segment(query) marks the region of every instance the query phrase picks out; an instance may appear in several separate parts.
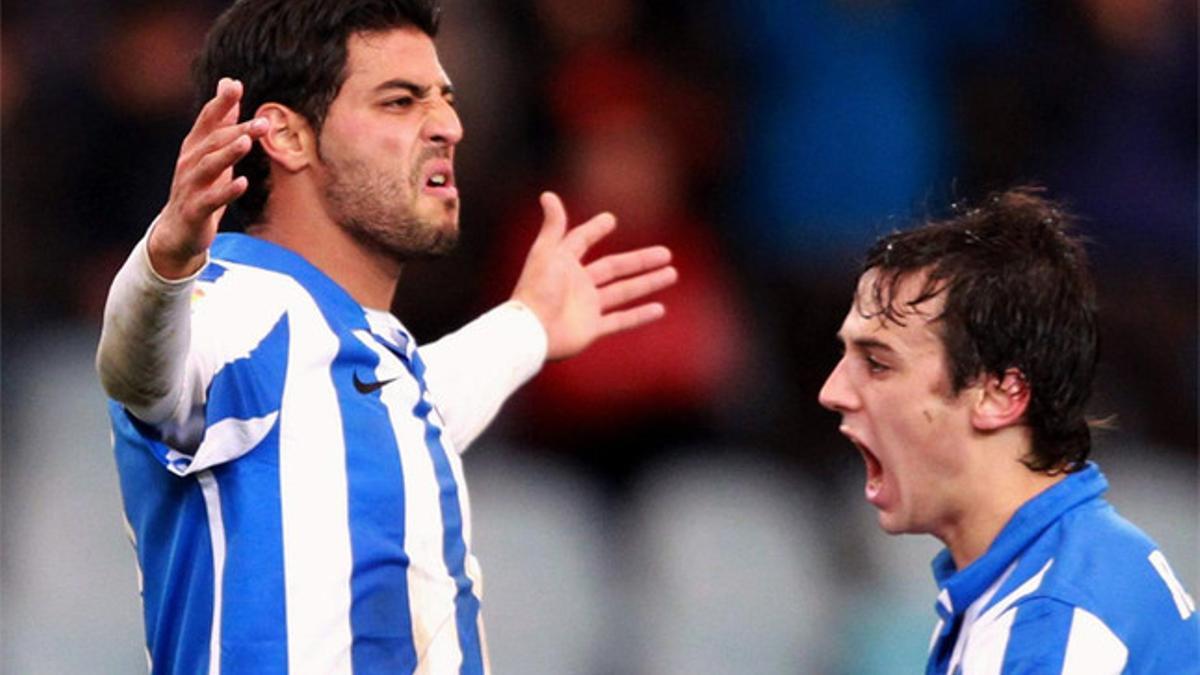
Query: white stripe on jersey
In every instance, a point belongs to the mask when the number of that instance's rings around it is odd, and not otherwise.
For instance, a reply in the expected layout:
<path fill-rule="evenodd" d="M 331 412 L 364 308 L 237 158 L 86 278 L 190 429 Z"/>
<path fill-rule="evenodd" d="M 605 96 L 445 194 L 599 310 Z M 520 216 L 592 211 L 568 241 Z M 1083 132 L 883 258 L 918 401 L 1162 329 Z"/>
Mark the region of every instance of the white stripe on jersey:
<path fill-rule="evenodd" d="M 981 664 L 986 668 L 970 671 L 981 674 L 1000 673 L 1016 613 L 1009 611 L 1014 604 L 1038 589 L 1045 575 L 1055 561 L 1052 557 L 1039 571 L 986 611 L 979 613 L 979 609 L 985 607 L 1015 570 L 1017 563 L 1013 564 L 967 611 L 960 631 L 953 658 L 947 672 L 954 672 L 960 662 L 974 665 Z"/>
<path fill-rule="evenodd" d="M 397 377 L 397 370 L 406 368 L 394 354 L 384 347 L 368 331 L 358 330 L 353 333 L 366 346 L 378 355 L 379 363 L 374 374 L 378 381 L 395 380 L 380 390 L 380 400 L 387 408 L 400 454 L 405 496 L 405 550 L 411 559 L 407 575 L 414 647 L 419 663 L 418 674 L 455 671 L 463 659 L 457 633 L 455 597 L 457 589 L 445 563 L 444 548 L 444 527 L 435 467 L 426 441 L 424 424 L 411 413 L 420 398 L 418 381 L 412 376 Z M 452 465 L 459 459 L 453 451 L 446 453 Z M 464 508 L 464 520 L 468 517 Z"/>
<path fill-rule="evenodd" d="M 349 645 L 353 642 L 350 622 L 352 558 L 348 510 L 346 459 L 340 403 L 329 369 L 341 346 L 311 296 L 292 281 L 288 306 L 290 345 L 281 408 L 289 412 L 280 418 L 279 465 L 288 637 L 288 664 L 290 674 L 350 675 L 352 667 Z"/>
<path fill-rule="evenodd" d="M 213 560 L 213 600 L 212 623 L 210 640 L 209 675 L 219 675 L 221 671 L 221 624 L 223 597 L 223 577 L 225 561 L 225 536 L 219 487 L 212 473 L 207 470 L 196 476 L 202 492 L 208 520 Z"/>
<path fill-rule="evenodd" d="M 973 632 L 979 619 L 982 609 L 987 606 L 998 591 L 1011 576 L 1016 567 L 1014 562 L 980 597 L 967 608 L 950 663 L 948 672 L 954 673 L 968 648 L 974 656 L 982 652 L 985 656 L 984 661 L 989 666 L 981 672 L 986 673 L 992 672 L 999 673 L 1013 617 L 1008 615 L 994 624 L 1000 632 L 998 636 L 990 630 L 982 630 L 978 633 Z M 991 663 L 995 660 L 995 669 L 991 671 Z M 991 652 L 999 650 L 998 658 Z"/>
<path fill-rule="evenodd" d="M 1114 633 L 1097 617 L 1084 609 L 1076 608 L 1073 613 L 1063 666 L 1062 675 L 1118 675 L 1124 670 L 1128 657 L 1128 649 Z"/>
<path fill-rule="evenodd" d="M 1156 549 L 1149 554 L 1147 558 L 1155 570 L 1166 584 L 1182 620 L 1186 621 L 1196 609 L 1194 601 L 1184 588 L 1174 573 L 1164 555 L 1161 551 Z"/>

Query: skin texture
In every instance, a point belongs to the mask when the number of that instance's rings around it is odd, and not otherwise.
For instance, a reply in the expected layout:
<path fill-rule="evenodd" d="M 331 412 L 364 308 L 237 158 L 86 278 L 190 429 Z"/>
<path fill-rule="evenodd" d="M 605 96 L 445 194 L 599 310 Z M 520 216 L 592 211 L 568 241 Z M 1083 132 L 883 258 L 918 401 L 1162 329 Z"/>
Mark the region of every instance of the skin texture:
<path fill-rule="evenodd" d="M 246 190 L 245 177 L 233 178 L 232 167 L 257 141 L 271 160 L 271 191 L 262 220 L 247 231 L 299 253 L 341 285 L 365 307 L 388 308 L 406 260 L 445 253 L 457 238 L 459 202 L 453 179 L 454 151 L 464 132 L 453 108 L 453 90 L 430 38 L 414 28 L 353 35 L 348 41 L 347 76 L 318 134 L 300 114 L 278 103 L 264 103 L 249 122 L 237 124 L 242 85 L 224 78 L 183 142 L 168 202 L 149 237 L 148 248 L 153 268 L 166 279 L 184 278 L 202 267 L 225 207 Z M 547 332 L 550 359 L 570 357 L 600 337 L 648 323 L 664 315 L 662 304 L 643 301 L 646 296 L 673 283 L 677 277 L 668 249 L 656 246 L 611 255 L 585 262 L 588 250 L 616 227 L 615 217 L 605 212 L 571 228 L 561 200 L 551 192 L 541 196 L 544 218 L 512 296 L 533 311 Z M 444 185 L 433 185 L 428 181 L 434 173 L 447 177 Z"/>
<path fill-rule="evenodd" d="M 842 415 L 840 431 L 860 449 L 867 469 L 865 496 L 877 510 L 880 525 L 887 533 L 928 533 L 945 542 L 960 569 L 983 554 L 1017 507 L 1061 478 L 1029 471 L 1019 460 L 1031 447 L 1031 435 L 1021 420 L 1028 403 L 1028 391 L 1016 370 L 1001 377 L 981 376 L 955 395 L 952 391 L 946 353 L 936 322 L 944 301 L 942 294 L 908 309 L 906 303 L 916 297 L 925 277 L 917 274 L 901 282 L 894 305 L 907 308 L 903 326 L 877 315 L 868 290 L 878 272 L 871 270 L 861 277 L 855 301 L 837 334 L 846 351 L 820 391 L 820 404 Z"/>
<path fill-rule="evenodd" d="M 463 136 L 462 125 L 454 109 L 452 84 L 439 63 L 432 41 L 415 31 L 402 31 L 385 34 L 355 35 L 348 40 L 347 78 L 329 110 L 316 147 L 324 207 L 333 221 L 371 248 L 400 262 L 447 253 L 457 240 L 459 200 L 453 173 L 454 151 Z M 429 181 L 436 174 L 445 178 L 445 186 L 433 186 Z"/>

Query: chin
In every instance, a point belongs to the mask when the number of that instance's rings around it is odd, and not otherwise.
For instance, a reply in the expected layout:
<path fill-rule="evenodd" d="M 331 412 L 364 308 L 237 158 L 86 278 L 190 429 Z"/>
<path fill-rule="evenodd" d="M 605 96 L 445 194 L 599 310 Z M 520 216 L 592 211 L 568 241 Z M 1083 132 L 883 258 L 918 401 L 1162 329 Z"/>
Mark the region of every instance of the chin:
<path fill-rule="evenodd" d="M 879 527 L 885 532 L 891 535 L 910 534 L 918 532 L 909 524 L 904 522 L 894 514 L 890 514 L 884 511 L 879 511 L 877 516 Z"/>

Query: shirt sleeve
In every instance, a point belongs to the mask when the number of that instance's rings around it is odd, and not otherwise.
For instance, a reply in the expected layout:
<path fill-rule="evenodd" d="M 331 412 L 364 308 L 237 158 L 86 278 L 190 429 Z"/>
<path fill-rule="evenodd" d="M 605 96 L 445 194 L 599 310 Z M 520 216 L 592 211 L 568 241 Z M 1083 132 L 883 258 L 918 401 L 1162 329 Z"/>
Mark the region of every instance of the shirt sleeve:
<path fill-rule="evenodd" d="M 181 280 L 165 280 L 152 269 L 147 249 L 148 233 L 135 247 L 113 281 L 106 303 L 96 363 L 100 381 L 106 393 L 141 421 L 156 427 L 173 429 L 172 445 L 185 447 L 198 441 L 203 432 L 203 419 L 196 420 L 198 406 L 203 405 L 204 389 L 189 368 L 191 332 L 190 302 L 194 283 L 200 272 Z"/>
<path fill-rule="evenodd" d="M 519 302 L 510 301 L 491 310 L 459 330 L 421 348 L 420 353 L 426 365 L 425 379 L 444 420 L 451 439 L 460 452 L 479 436 L 496 415 L 504 401 L 540 370 L 547 354 L 547 337 L 543 327 L 532 311 Z"/>

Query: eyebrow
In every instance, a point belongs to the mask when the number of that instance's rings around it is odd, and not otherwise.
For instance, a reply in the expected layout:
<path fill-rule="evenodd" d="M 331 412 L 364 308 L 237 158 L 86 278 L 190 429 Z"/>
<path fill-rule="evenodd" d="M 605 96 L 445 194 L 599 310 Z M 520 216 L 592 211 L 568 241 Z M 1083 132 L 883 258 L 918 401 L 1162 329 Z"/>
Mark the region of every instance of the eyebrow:
<path fill-rule="evenodd" d="M 381 92 L 393 89 L 400 89 L 405 90 L 418 98 L 426 98 L 436 85 L 421 86 L 411 81 L 403 79 L 392 79 L 382 83 L 375 87 L 375 91 Z M 439 86 L 440 91 L 443 96 L 449 96 L 454 94 L 455 90 L 452 84 L 446 83 Z"/>
<path fill-rule="evenodd" d="M 851 345 L 857 348 L 865 350 L 874 349 L 891 353 L 896 353 L 895 348 L 884 342 L 875 338 L 865 337 L 855 338 L 851 340 L 847 341 L 840 332 L 835 336 L 837 341 L 843 345 Z"/>

